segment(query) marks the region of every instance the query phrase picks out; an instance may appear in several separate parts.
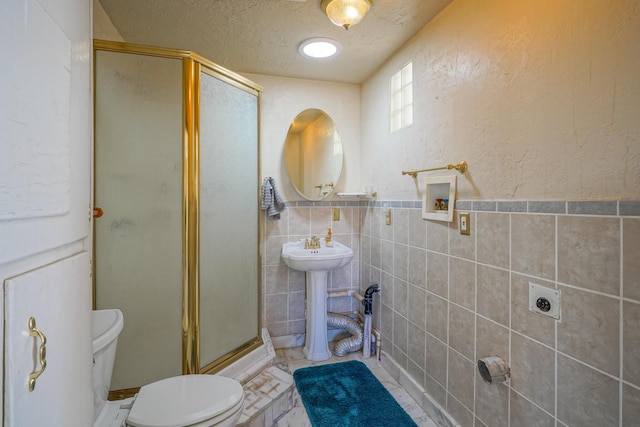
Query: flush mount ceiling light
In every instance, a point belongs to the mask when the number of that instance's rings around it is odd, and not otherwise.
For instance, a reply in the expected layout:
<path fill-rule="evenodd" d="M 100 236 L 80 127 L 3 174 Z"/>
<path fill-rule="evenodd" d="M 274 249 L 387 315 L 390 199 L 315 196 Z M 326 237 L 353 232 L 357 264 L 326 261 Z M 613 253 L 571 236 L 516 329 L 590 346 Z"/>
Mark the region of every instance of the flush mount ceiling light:
<path fill-rule="evenodd" d="M 322 0 L 321 6 L 323 10 L 335 25 L 343 27 L 348 30 L 352 26 L 358 24 L 365 16 L 373 2 L 373 0 Z"/>
<path fill-rule="evenodd" d="M 326 38 L 312 38 L 302 42 L 299 48 L 299 52 L 304 56 L 315 58 L 325 58 L 333 56 L 340 52 L 341 46 L 337 41 Z"/>

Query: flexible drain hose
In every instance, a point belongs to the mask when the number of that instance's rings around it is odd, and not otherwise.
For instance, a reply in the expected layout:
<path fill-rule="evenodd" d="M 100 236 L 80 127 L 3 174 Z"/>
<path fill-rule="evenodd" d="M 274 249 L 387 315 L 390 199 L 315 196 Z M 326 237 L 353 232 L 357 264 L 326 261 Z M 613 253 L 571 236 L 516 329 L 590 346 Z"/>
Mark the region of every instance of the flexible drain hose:
<path fill-rule="evenodd" d="M 361 349 L 363 344 L 363 332 L 359 323 L 355 320 L 349 317 L 332 313 L 327 313 L 327 325 L 331 327 L 335 327 L 340 329 L 344 329 L 353 336 L 341 340 L 335 345 L 334 353 L 338 356 L 345 356 L 347 353 L 357 351 Z"/>

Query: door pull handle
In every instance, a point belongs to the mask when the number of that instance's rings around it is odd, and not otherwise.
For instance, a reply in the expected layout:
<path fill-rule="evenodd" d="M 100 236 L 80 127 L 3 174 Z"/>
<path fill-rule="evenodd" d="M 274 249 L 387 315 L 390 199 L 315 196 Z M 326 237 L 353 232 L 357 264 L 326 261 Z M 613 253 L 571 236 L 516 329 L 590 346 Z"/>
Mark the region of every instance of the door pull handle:
<path fill-rule="evenodd" d="M 30 373 L 29 378 L 28 386 L 31 393 L 35 388 L 37 378 L 45 371 L 46 367 L 46 336 L 41 330 L 36 327 L 36 322 L 34 317 L 30 317 L 28 323 L 29 335 L 40 339 L 41 343 L 39 347 L 38 356 L 39 362 L 41 369 L 35 371 Z"/>

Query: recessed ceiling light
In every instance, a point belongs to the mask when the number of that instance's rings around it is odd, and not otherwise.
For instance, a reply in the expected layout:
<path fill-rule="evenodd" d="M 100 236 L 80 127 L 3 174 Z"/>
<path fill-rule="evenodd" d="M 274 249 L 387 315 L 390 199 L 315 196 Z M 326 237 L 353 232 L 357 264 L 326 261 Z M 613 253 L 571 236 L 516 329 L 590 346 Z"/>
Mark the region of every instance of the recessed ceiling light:
<path fill-rule="evenodd" d="M 333 56 L 339 53 L 341 49 L 340 44 L 334 40 L 326 38 L 312 38 L 304 41 L 299 47 L 299 52 L 304 56 L 315 58 L 325 58 Z"/>

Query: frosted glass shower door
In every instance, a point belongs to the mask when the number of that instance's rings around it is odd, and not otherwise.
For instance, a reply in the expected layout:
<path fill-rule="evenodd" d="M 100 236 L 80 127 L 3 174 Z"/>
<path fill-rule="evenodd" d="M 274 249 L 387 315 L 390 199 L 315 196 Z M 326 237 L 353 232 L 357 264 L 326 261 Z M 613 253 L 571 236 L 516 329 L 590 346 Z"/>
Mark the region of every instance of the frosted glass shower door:
<path fill-rule="evenodd" d="M 202 72 L 200 84 L 200 284 L 200 361 L 201 368 L 258 338 L 259 334 L 259 261 L 258 233 L 259 222 L 258 199 L 259 180 L 258 119 L 258 98 L 256 93 L 249 92 Z"/>
<path fill-rule="evenodd" d="M 167 377 L 181 374 L 182 350 L 182 128 L 182 60 L 117 52 L 96 51 L 95 205 L 103 209 L 104 216 L 95 220 L 96 308 L 120 308 L 124 315 L 124 328 L 119 337 L 111 388 L 117 390 L 137 387 Z"/>

